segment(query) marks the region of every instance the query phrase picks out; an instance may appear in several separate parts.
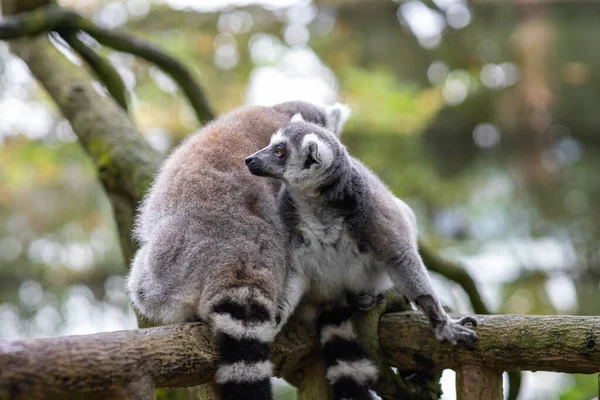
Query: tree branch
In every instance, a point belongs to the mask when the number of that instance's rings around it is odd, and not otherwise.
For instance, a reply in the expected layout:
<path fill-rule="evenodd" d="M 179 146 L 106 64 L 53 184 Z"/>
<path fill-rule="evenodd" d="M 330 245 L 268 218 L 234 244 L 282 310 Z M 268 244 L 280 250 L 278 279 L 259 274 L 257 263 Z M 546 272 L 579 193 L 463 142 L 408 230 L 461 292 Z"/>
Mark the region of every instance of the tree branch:
<path fill-rule="evenodd" d="M 481 314 L 490 314 L 489 309 L 483 301 L 474 281 L 467 271 L 460 265 L 449 261 L 439 256 L 426 244 L 420 240 L 419 243 L 419 251 L 424 263 L 430 271 L 437 273 L 458 284 L 464 289 L 468 296 L 475 312 Z"/>
<path fill-rule="evenodd" d="M 38 35 L 45 32 L 61 30 L 82 30 L 94 37 L 97 41 L 116 50 L 132 54 L 142 58 L 152 63 L 172 77 L 182 90 L 193 108 L 200 123 L 206 122 L 215 118 L 201 88 L 195 81 L 188 69 L 181 63 L 154 45 L 125 32 L 110 31 L 99 27 L 87 19 L 74 12 L 55 5 L 48 5 L 26 13 L 3 18 L 0 22 L 0 40 L 7 40 Z"/>
<path fill-rule="evenodd" d="M 202 322 L 146 329 L 78 336 L 0 342 L 0 399 L 15 398 L 37 399 L 69 393 L 86 393 L 109 391 L 113 392 L 127 386 L 129 382 L 151 378 L 157 387 L 179 387 L 208 383 L 212 378 L 218 364 L 210 328 Z M 600 371 L 600 317 L 552 316 L 520 316 L 516 315 L 478 316 L 482 323 L 477 329 L 480 339 L 474 351 L 437 341 L 424 315 L 414 312 L 385 314 L 380 320 L 379 335 L 386 362 L 402 371 L 428 371 L 445 368 L 460 369 L 464 366 L 489 368 L 495 370 L 542 370 L 575 373 L 596 373 Z M 312 352 L 315 338 L 308 329 L 293 324 L 287 326 L 277 338 L 273 347 L 273 358 L 278 376 L 286 376 Z"/>
<path fill-rule="evenodd" d="M 101 43 L 116 50 L 132 54 L 142 58 L 154 64 L 159 68 L 172 77 L 185 94 L 195 112 L 199 122 L 204 123 L 214 118 L 214 116 L 201 88 L 195 81 L 188 69 L 181 63 L 174 58 L 165 54 L 162 50 L 150 43 L 142 40 L 125 32 L 115 32 L 106 30 L 94 25 L 91 21 L 81 18 L 77 22 L 77 28 L 86 32 L 92 36 Z"/>
<path fill-rule="evenodd" d="M 471 350 L 459 345 L 455 347 L 447 343 L 439 343 L 435 338 L 425 316 L 417 312 L 386 314 L 380 322 L 380 341 L 388 362 L 402 370 L 428 371 L 433 367 L 457 369 L 464 365 L 479 365 L 502 371 L 520 370 L 565 372 L 590 374 L 600 372 L 600 317 L 574 316 L 487 315 L 477 315 L 480 324 L 476 329 L 479 339 L 475 349 Z"/>
<path fill-rule="evenodd" d="M 127 91 L 124 83 L 116 69 L 105 59 L 99 55 L 80 40 L 75 32 L 71 31 L 58 31 L 58 33 L 76 53 L 80 55 L 92 70 L 100 81 L 106 88 L 109 93 L 126 112 L 128 108 Z"/>
<path fill-rule="evenodd" d="M 95 164 L 99 178 L 112 204 L 120 234 L 122 248 L 127 264 L 133 253 L 133 245 L 130 237 L 135 207 L 152 179 L 160 161 L 160 157 L 141 136 L 127 114 L 111 99 L 98 93 L 87 73 L 71 63 L 52 45 L 45 36 L 14 41 L 10 45 L 12 51 L 24 60 L 33 74 L 49 93 L 71 125 L 81 144 Z"/>

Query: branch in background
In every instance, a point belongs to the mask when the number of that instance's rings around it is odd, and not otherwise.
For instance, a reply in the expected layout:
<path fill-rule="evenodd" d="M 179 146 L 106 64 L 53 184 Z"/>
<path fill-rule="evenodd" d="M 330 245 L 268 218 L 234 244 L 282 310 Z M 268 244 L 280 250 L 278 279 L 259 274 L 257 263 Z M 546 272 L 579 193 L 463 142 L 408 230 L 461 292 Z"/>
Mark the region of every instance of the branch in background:
<path fill-rule="evenodd" d="M 92 80 L 86 71 L 69 62 L 49 41 L 46 36 L 14 41 L 10 43 L 11 50 L 27 64 L 33 74 L 49 93 L 71 125 L 81 144 L 94 163 L 100 180 L 111 202 L 119 231 L 125 262 L 129 263 L 134 250 L 131 235 L 135 208 L 152 179 L 161 159 L 160 155 L 152 149 L 139 133 L 128 115 L 110 98 L 99 94 L 92 85 Z"/>
<path fill-rule="evenodd" d="M 59 7 L 54 5 L 49 5 L 16 15 L 8 16 L 4 15 L 0 20 L 0 40 L 9 40 L 21 38 L 27 36 L 34 36 L 42 33 L 47 32 L 72 23 L 75 19 L 79 17 L 76 13 Z"/>
<path fill-rule="evenodd" d="M 427 244 L 420 240 L 419 243 L 419 250 L 424 263 L 430 271 L 437 273 L 458 284 L 464 289 L 468 296 L 475 312 L 479 314 L 491 314 L 488 308 L 485 304 L 472 278 L 466 270 L 462 266 L 444 259 L 436 254 Z"/>
<path fill-rule="evenodd" d="M 200 123 L 204 123 L 209 121 L 215 117 L 207 101 L 201 88 L 195 81 L 188 69 L 180 62 L 164 53 L 157 47 L 130 34 L 123 32 L 108 31 L 97 26 L 87 19 L 80 18 L 77 24 L 78 29 L 85 31 L 96 39 L 100 43 L 116 50 L 132 54 L 142 58 L 154 64 L 164 72 L 171 76 L 185 94 L 195 112 Z"/>
<path fill-rule="evenodd" d="M 128 108 L 127 90 L 117 70 L 105 59 L 99 55 L 80 40 L 75 32 L 71 31 L 58 31 L 58 33 L 68 44 L 72 49 L 82 57 L 95 74 L 100 81 L 106 88 L 109 93 L 126 112 Z"/>
<path fill-rule="evenodd" d="M 186 96 L 195 112 L 200 124 L 215 118 L 201 88 L 194 80 L 189 70 L 181 63 L 174 58 L 164 53 L 161 49 L 154 45 L 125 32 L 110 31 L 99 27 L 87 19 L 74 12 L 55 5 L 48 5 L 23 14 L 3 18 L 0 22 L 0 40 L 7 40 L 36 35 L 50 31 L 81 30 L 86 32 L 102 44 L 116 50 L 132 54 L 142 58 L 152 63 L 174 79 Z"/>

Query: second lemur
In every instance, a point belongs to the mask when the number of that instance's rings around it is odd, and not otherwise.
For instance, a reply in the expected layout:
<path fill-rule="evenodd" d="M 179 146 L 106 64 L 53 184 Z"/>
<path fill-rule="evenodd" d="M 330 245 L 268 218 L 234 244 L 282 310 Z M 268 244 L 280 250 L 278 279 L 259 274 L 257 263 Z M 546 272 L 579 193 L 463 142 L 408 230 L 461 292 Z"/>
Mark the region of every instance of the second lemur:
<path fill-rule="evenodd" d="M 478 323 L 471 315 L 455 321 L 447 315 L 433 290 L 426 269 L 418 252 L 416 218 L 411 209 L 394 195 L 379 178 L 358 160 L 351 156 L 335 134 L 317 125 L 305 122 L 299 114 L 272 136 L 269 146 L 253 154 L 245 160 L 252 174 L 275 178 L 284 182 L 278 201 L 280 215 L 286 226 L 289 236 L 289 269 L 287 274 L 284 301 L 280 302 L 280 317 L 284 323 L 301 300 L 304 305 L 334 304 L 339 306 L 321 315 L 320 321 L 328 321 L 329 326 L 321 327 L 321 342 L 328 365 L 327 375 L 338 398 L 362 398 L 358 393 L 364 392 L 364 398 L 368 398 L 369 384 L 376 379 L 376 370 L 356 344 L 345 301 L 348 294 L 364 294 L 367 299 L 394 288 L 416 304 L 428 318 L 438 340 L 446 340 L 454 344 L 461 341 L 472 347 L 477 339 L 476 333 L 464 325 Z M 344 359 L 344 352 L 348 353 L 348 359 Z"/>

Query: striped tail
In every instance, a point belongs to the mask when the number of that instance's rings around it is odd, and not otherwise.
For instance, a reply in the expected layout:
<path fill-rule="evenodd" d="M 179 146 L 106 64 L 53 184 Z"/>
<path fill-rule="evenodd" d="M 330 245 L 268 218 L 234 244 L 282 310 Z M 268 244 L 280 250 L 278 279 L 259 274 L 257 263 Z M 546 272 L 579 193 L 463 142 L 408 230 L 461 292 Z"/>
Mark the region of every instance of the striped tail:
<path fill-rule="evenodd" d="M 273 306 L 267 299 L 256 291 L 248 288 L 238 288 L 223 296 L 217 301 L 213 303 L 212 312 L 216 343 L 219 354 L 219 365 L 216 375 L 216 381 L 219 386 L 222 400 L 272 400 L 271 377 L 273 373 L 270 358 L 271 354 L 271 343 L 274 337 L 274 328 L 275 324 L 272 311 Z"/>
<path fill-rule="evenodd" d="M 318 322 L 320 335 L 320 340 L 327 366 L 327 377 L 332 387 L 334 400 L 372 400 L 374 396 L 370 386 L 377 380 L 378 370 L 358 342 L 350 319 L 351 315 L 351 309 L 347 307 L 338 307 L 320 314 Z"/>

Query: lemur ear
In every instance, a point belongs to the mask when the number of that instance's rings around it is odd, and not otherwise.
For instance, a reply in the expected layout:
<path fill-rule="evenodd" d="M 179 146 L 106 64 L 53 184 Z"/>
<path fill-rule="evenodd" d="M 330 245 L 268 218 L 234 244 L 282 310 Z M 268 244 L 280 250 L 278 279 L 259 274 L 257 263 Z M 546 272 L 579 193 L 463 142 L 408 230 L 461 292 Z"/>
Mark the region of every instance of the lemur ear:
<path fill-rule="evenodd" d="M 312 141 L 307 143 L 307 158 L 305 162 L 305 168 L 309 168 L 312 164 L 316 164 L 320 165 L 322 162 L 321 158 L 319 155 L 319 151 L 318 144 Z"/>
<path fill-rule="evenodd" d="M 295 113 L 291 119 L 291 122 L 304 122 L 305 120 L 302 115 L 301 113 Z"/>
<path fill-rule="evenodd" d="M 307 157 L 305 163 L 305 168 L 309 168 L 312 164 L 317 164 L 324 167 L 329 167 L 333 160 L 333 154 L 330 146 L 325 142 L 321 140 L 314 134 L 310 134 L 305 136 L 302 147 L 306 149 Z"/>
<path fill-rule="evenodd" d="M 333 133 L 339 137 L 341 133 L 344 124 L 350 116 L 351 110 L 349 106 L 345 104 L 340 103 L 336 103 L 330 106 L 325 106 L 325 128 Z"/>

